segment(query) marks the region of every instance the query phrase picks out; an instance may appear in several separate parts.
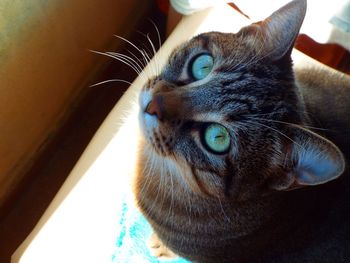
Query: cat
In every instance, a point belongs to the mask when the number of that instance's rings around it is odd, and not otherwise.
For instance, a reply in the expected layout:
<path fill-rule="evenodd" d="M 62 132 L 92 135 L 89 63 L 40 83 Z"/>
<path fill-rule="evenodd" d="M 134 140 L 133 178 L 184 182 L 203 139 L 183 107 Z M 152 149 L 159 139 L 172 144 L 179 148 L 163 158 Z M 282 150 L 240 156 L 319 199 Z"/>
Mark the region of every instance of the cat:
<path fill-rule="evenodd" d="M 140 143 L 139 166 L 134 185 L 134 191 L 138 207 L 151 225 L 156 236 L 168 250 L 191 261 L 200 262 L 349 262 L 350 255 L 350 185 L 346 170 L 346 161 L 350 152 L 350 78 L 322 68 L 297 71 L 293 70 L 291 53 L 306 12 L 306 0 L 294 0 L 278 10 L 265 20 L 245 27 L 235 34 L 215 32 L 204 33 L 194 37 L 174 50 L 162 72 L 147 82 L 140 94 L 140 109 L 139 119 L 143 137 Z"/>

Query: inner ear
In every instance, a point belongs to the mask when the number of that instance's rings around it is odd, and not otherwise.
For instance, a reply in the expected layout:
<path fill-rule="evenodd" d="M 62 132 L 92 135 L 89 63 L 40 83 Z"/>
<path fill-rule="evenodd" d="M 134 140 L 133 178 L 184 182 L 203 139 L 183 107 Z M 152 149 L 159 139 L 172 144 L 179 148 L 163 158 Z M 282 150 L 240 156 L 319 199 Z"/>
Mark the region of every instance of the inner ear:
<path fill-rule="evenodd" d="M 337 178 L 345 171 L 345 162 L 342 152 L 332 142 L 310 131 L 299 129 L 297 133 L 296 143 L 293 144 L 292 155 L 294 166 L 293 172 L 296 182 L 300 185 L 315 185 L 322 184 Z"/>
<path fill-rule="evenodd" d="M 248 36 L 248 42 L 254 45 L 261 44 L 255 47 L 256 50 L 263 50 L 264 53 L 274 61 L 279 60 L 290 54 L 291 52 L 303 21 L 306 11 L 306 0 L 294 0 L 279 9 L 263 21 L 253 24 L 242 29 L 238 34 L 244 35 L 247 40 Z M 260 49 L 262 45 L 264 48 Z M 250 37 L 252 41 L 249 41 Z"/>
<path fill-rule="evenodd" d="M 338 147 L 328 140 L 314 133 L 299 126 L 298 126 L 293 129 L 294 134 L 292 146 L 290 147 L 290 151 L 287 155 L 290 168 L 286 174 L 279 176 L 279 182 L 278 187 L 273 187 L 277 190 L 288 190 L 304 186 L 309 186 L 323 184 L 335 179 L 336 179 L 344 173 L 345 167 L 345 159 Z"/>

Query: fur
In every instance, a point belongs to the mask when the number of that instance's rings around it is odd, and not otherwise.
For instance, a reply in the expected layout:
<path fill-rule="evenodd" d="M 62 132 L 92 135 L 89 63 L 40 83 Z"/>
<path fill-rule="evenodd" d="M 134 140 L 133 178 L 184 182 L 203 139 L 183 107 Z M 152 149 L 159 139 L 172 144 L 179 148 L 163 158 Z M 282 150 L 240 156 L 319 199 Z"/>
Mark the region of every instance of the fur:
<path fill-rule="evenodd" d="M 290 54 L 306 10 L 306 0 L 294 0 L 263 21 L 244 28 L 236 34 L 213 32 L 202 34 L 183 44 L 174 51 L 161 74 L 147 83 L 140 94 L 140 122 L 144 137 L 140 145 L 139 167 L 134 186 L 135 194 L 139 207 L 164 245 L 177 254 L 193 261 L 202 262 L 344 262 L 349 259 L 350 249 L 350 220 L 350 185 L 345 170 L 345 154 L 349 154 L 350 142 L 348 134 L 350 130 L 350 77 L 330 73 L 325 69 L 309 68 L 309 72 L 293 70 Z M 228 129 L 231 141 L 229 152 L 223 154 L 213 154 L 204 147 L 201 139 L 203 127 L 212 122 L 219 123 Z M 214 59 L 214 66 L 209 75 L 201 80 L 194 80 L 189 71 L 193 59 L 203 53 L 210 54 Z"/>

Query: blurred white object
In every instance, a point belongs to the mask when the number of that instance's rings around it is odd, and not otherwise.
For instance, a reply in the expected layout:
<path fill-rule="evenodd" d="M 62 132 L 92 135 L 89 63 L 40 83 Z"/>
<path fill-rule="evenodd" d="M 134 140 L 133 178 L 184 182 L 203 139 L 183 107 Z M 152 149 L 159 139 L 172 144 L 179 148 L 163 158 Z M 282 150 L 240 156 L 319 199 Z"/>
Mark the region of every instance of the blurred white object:
<path fill-rule="evenodd" d="M 170 0 L 170 2 L 173 8 L 179 13 L 185 15 L 189 15 L 193 13 L 204 9 L 210 7 L 214 6 L 218 4 L 233 2 L 235 1 L 223 0 Z"/>
<path fill-rule="evenodd" d="M 330 23 L 331 23 L 339 29 L 344 31 L 345 32 L 350 33 L 350 1 L 348 1 L 348 2 L 344 4 L 342 8 L 331 18 Z"/>
<path fill-rule="evenodd" d="M 350 43 L 349 39 L 350 29 L 350 0 L 308 0 L 307 3 L 308 4 L 307 13 L 302 27 L 300 32 L 306 34 L 318 42 L 323 43 L 331 42 L 333 43 L 337 43 L 350 50 Z M 263 1 L 257 0 L 184 0 L 170 0 L 172 7 L 178 12 L 184 15 L 188 15 L 211 6 L 219 4 L 232 2 L 239 7 L 242 12 L 249 16 L 252 21 L 258 21 L 262 20 L 268 16 L 273 12 L 292 0 L 267 0 Z"/>

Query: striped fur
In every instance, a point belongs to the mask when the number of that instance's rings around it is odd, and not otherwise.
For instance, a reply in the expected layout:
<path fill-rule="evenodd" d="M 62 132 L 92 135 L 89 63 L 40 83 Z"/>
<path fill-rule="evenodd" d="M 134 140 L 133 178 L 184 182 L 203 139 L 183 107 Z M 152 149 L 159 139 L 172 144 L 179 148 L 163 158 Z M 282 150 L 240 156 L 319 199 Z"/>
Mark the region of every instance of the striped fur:
<path fill-rule="evenodd" d="M 140 146 L 139 169 L 135 182 L 135 195 L 140 208 L 163 243 L 176 253 L 191 260 L 203 262 L 257 262 L 265 260 L 269 262 L 277 258 L 283 262 L 281 254 L 290 252 L 306 243 L 299 240 L 296 248 L 291 247 L 297 237 L 302 239 L 302 234 L 294 230 L 304 217 L 292 214 L 300 210 L 304 212 L 314 205 L 316 191 L 280 191 L 303 187 L 295 174 L 299 153 L 311 143 L 321 152 L 325 152 L 336 173 L 331 179 L 337 178 L 344 171 L 344 160 L 340 151 L 334 144 L 311 131 L 309 126 L 313 124 L 306 112 L 303 97 L 295 82 L 290 54 L 297 32 L 289 40 L 279 39 L 280 31 L 270 32 L 265 24 L 298 13 L 305 12 L 305 0 L 296 0 L 275 13 L 268 20 L 244 28 L 236 34 L 214 32 L 202 34 L 177 48 L 170 57 L 167 65 L 161 74 L 147 83 L 140 94 L 140 123 L 145 137 Z M 228 129 L 231 139 L 230 151 L 226 154 L 218 155 L 207 151 L 201 141 L 201 133 L 204 126 L 213 122 L 220 123 Z M 214 69 L 204 80 L 194 81 L 188 69 L 193 58 L 202 53 L 210 53 L 214 58 Z M 145 113 L 149 100 L 158 100 L 162 118 Z M 296 15 L 294 32 L 299 30 L 303 15 Z M 303 200 L 306 208 L 301 208 L 292 202 Z M 285 41 L 285 48 L 279 48 Z"/>

